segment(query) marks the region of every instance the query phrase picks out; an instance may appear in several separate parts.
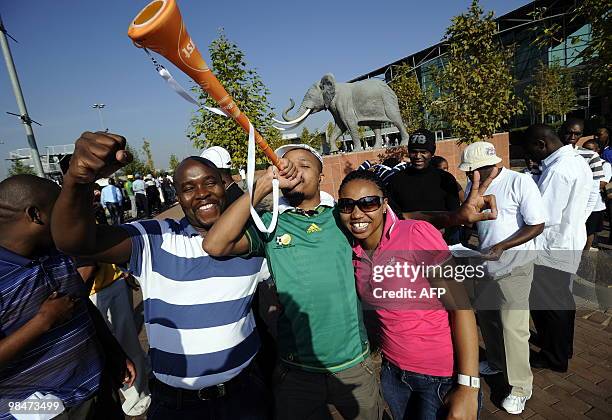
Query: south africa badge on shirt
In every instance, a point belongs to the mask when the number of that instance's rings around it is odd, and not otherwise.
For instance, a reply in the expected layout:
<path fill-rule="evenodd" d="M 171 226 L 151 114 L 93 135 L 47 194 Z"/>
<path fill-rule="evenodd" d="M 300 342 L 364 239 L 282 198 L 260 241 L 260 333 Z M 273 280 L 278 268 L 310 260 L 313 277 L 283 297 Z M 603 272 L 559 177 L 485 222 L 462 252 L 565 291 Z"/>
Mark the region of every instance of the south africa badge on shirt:
<path fill-rule="evenodd" d="M 292 237 L 287 233 L 284 234 L 276 237 L 276 242 L 278 245 L 283 247 L 291 245 Z"/>

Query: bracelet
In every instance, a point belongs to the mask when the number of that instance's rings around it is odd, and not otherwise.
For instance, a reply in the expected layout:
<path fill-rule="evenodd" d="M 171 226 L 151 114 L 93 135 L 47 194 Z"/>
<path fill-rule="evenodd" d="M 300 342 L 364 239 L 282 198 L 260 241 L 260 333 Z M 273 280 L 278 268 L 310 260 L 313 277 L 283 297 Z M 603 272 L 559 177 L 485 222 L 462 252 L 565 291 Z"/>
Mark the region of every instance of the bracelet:
<path fill-rule="evenodd" d="M 467 386 L 473 388 L 479 389 L 480 387 L 480 378 L 462 374 L 459 373 L 457 376 L 457 383 L 461 385 Z"/>

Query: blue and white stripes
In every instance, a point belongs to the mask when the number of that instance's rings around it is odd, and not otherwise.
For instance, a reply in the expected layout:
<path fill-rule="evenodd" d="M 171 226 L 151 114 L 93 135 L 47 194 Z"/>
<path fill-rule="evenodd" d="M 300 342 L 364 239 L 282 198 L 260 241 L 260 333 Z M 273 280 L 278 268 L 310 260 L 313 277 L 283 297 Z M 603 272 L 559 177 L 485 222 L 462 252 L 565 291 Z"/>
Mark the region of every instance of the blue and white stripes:
<path fill-rule="evenodd" d="M 251 362 L 259 347 L 259 341 L 251 308 L 251 300 L 256 288 L 264 258 L 212 258 L 202 250 L 202 238 L 184 218 L 180 223 L 168 219 L 163 221 L 152 220 L 123 225 L 132 238 L 132 256 L 129 265 L 130 270 L 140 282 L 143 294 L 145 323 L 150 347 L 150 354 L 153 372 L 159 380 L 171 386 L 189 389 L 197 389 L 224 382 L 235 376 Z"/>

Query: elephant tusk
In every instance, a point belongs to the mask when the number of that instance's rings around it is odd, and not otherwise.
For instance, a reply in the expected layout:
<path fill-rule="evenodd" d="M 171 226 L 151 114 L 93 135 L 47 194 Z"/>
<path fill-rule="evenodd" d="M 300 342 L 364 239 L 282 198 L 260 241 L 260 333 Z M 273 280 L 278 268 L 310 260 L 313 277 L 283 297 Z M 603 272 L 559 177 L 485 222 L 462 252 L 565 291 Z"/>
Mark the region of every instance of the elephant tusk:
<path fill-rule="evenodd" d="M 299 123 L 305 119 L 309 114 L 312 110 L 309 108 L 307 108 L 303 115 L 291 121 L 282 121 L 272 118 L 275 123 L 287 126 L 295 125 Z"/>
<path fill-rule="evenodd" d="M 273 129 L 274 128 L 280 131 L 285 131 L 289 128 L 278 127 L 280 126 L 273 125 Z"/>

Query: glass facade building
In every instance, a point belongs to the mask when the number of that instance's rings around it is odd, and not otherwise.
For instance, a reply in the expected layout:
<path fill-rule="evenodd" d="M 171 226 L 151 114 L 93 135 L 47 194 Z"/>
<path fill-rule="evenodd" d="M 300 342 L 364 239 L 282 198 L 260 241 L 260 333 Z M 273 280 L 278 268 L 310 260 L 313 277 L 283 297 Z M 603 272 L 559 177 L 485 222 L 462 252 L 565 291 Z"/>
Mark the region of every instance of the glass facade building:
<path fill-rule="evenodd" d="M 517 93 L 521 98 L 525 89 L 533 80 L 534 71 L 541 62 L 549 65 L 556 64 L 571 69 L 578 101 L 570 115 L 587 119 L 595 115 L 608 115 L 607 98 L 603 98 L 600 92 L 593 91 L 581 75 L 582 58 L 580 54 L 587 46 L 591 37 L 591 27 L 589 23 L 576 18 L 572 12 L 580 1 L 576 0 L 539 0 L 528 4 L 497 18 L 498 38 L 501 45 L 512 49 L 512 70 L 517 81 L 516 88 Z M 432 79 L 432 70 L 443 66 L 446 55 L 446 45 L 442 42 L 350 80 L 356 81 L 374 77 L 390 82 L 394 76 L 394 69 L 401 65 L 409 64 L 415 72 L 422 88 L 432 88 L 435 95 L 436 88 Z M 536 121 L 536 113 L 528 107 L 523 114 L 514 117 L 505 130 L 526 126 Z M 536 42 L 546 29 L 555 28 L 555 36 L 547 41 L 546 45 Z M 443 129 L 436 136 L 446 138 L 453 134 L 447 129 Z"/>

